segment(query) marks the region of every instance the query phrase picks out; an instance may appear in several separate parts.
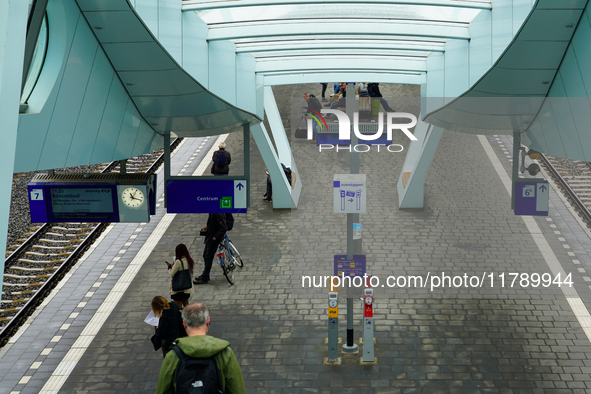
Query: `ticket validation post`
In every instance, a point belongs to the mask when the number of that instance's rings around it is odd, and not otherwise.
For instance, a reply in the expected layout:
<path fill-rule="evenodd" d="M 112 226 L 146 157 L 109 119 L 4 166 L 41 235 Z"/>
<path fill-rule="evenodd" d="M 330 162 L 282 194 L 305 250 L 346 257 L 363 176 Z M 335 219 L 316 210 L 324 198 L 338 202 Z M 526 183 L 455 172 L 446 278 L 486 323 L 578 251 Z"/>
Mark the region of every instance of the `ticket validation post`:
<path fill-rule="evenodd" d="M 364 303 L 363 335 L 363 350 L 362 363 L 371 363 L 375 362 L 374 347 L 374 331 L 373 310 L 374 302 L 373 289 L 367 286 L 364 290 L 364 295 L 363 299 Z"/>
<path fill-rule="evenodd" d="M 328 300 L 328 353 L 327 362 L 332 363 L 338 363 L 338 293 L 338 287 L 333 287 L 329 293 Z"/>

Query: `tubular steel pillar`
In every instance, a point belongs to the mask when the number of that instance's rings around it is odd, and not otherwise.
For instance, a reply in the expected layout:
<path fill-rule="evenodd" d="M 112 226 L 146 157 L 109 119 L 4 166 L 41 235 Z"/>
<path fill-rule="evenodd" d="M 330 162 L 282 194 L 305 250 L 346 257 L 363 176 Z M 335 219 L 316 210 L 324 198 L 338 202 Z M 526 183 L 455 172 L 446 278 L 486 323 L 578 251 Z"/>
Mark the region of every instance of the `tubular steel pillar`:
<path fill-rule="evenodd" d="M 347 286 L 347 340 L 343 347 L 344 352 L 352 353 L 358 351 L 358 346 L 354 342 L 353 313 L 353 290 L 352 286 Z M 361 240 L 353 240 L 353 223 L 359 223 L 359 214 L 355 214 L 347 213 L 347 260 L 353 260 L 353 254 L 361 254 Z M 350 136 L 351 136 L 350 143 L 352 148 L 350 151 L 350 174 L 359 174 L 359 153 L 354 148 L 358 143 L 358 136 L 352 131 L 353 123 L 351 123 Z M 355 86 L 351 84 L 347 86 L 346 111 L 349 119 L 354 119 L 353 113 L 357 111 Z"/>
<path fill-rule="evenodd" d="M 519 153 L 520 153 L 519 149 L 521 144 L 521 135 L 519 131 L 513 131 L 513 151 L 512 174 L 512 182 L 511 205 L 511 209 L 514 210 L 515 208 L 515 197 L 516 183 L 519 176 L 519 167 L 520 157 Z"/>
<path fill-rule="evenodd" d="M 167 182 L 171 176 L 171 162 L 170 139 L 170 134 L 164 134 L 164 197 L 165 195 L 164 202 L 164 207 L 167 208 Z"/>

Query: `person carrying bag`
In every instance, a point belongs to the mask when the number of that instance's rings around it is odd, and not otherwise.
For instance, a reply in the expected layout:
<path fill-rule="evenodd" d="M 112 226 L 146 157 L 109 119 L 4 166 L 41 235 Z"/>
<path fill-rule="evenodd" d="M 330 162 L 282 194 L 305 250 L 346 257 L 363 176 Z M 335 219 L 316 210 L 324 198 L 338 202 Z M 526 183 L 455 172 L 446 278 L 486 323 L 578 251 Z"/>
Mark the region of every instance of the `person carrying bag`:
<path fill-rule="evenodd" d="M 185 268 L 184 263 L 181 259 L 180 261 L 181 265 L 181 269 L 176 272 L 172 278 L 172 291 L 177 292 L 184 291 L 192 288 L 192 277 L 188 268 L 189 267 Z"/>
<path fill-rule="evenodd" d="M 187 247 L 183 244 L 178 244 L 175 250 L 175 260 L 173 264 L 165 263 L 168 265 L 169 275 L 171 276 L 170 289 L 171 298 L 172 298 L 180 309 L 187 305 L 191 293 L 193 293 L 192 274 L 194 265 L 194 261 L 190 256 Z"/>

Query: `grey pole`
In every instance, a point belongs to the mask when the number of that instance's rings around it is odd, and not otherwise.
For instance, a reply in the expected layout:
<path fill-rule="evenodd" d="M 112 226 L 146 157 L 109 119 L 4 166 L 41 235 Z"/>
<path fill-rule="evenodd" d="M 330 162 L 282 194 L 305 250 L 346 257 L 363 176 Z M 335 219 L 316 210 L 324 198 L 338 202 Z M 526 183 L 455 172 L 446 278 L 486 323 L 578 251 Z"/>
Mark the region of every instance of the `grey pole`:
<path fill-rule="evenodd" d="M 125 159 L 119 161 L 120 169 L 120 174 L 126 174 L 126 164 L 127 160 Z"/>
<path fill-rule="evenodd" d="M 357 110 L 356 93 L 354 86 L 351 84 L 347 86 L 346 107 L 346 112 L 351 122 L 351 126 L 350 133 L 351 137 L 350 142 L 351 142 L 350 161 L 350 174 L 359 174 L 359 153 L 355 151 L 354 147 L 358 144 L 358 139 L 353 130 L 353 124 L 354 114 Z M 353 313 L 353 289 L 350 285 L 347 289 L 347 340 L 343 347 L 343 352 L 356 352 L 359 348 L 354 342 Z M 359 223 L 359 214 L 355 214 L 347 213 L 347 259 L 352 260 L 354 254 L 361 252 L 360 246 L 361 240 L 353 241 L 353 223 Z"/>
<path fill-rule="evenodd" d="M 519 161 L 520 163 L 519 155 L 520 151 L 519 150 L 521 143 L 521 136 L 519 131 L 513 131 L 513 152 L 512 175 L 512 182 L 511 205 L 511 209 L 514 210 L 515 208 L 515 197 L 516 183 L 519 176 L 518 174 L 519 170 Z"/>
<path fill-rule="evenodd" d="M 165 133 L 164 136 L 164 197 L 165 195 L 164 203 L 164 207 L 167 208 L 167 182 L 170 178 L 171 174 L 171 168 L 170 145 L 170 133 Z"/>
<path fill-rule="evenodd" d="M 244 162 L 244 176 L 246 179 L 247 187 L 247 191 L 246 195 L 247 199 L 247 207 L 250 207 L 250 189 L 251 191 L 250 184 L 250 123 L 245 123 L 243 126 L 243 130 Z"/>

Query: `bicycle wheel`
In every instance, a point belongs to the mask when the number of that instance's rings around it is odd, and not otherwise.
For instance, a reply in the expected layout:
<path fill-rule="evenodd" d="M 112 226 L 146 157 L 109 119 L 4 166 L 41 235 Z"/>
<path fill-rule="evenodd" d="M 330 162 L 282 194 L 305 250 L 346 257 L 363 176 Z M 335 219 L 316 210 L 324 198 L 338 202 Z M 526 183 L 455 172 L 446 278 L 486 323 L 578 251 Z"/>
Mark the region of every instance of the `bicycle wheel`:
<path fill-rule="evenodd" d="M 234 275 L 233 271 L 228 270 L 226 265 L 225 265 L 223 261 L 221 261 L 223 271 L 224 275 L 229 283 L 232 285 L 234 284 Z"/>
<path fill-rule="evenodd" d="M 235 265 L 236 265 L 242 269 L 244 264 L 238 251 L 232 242 L 233 241 L 229 241 L 229 245 L 232 256 L 234 260 Z"/>

